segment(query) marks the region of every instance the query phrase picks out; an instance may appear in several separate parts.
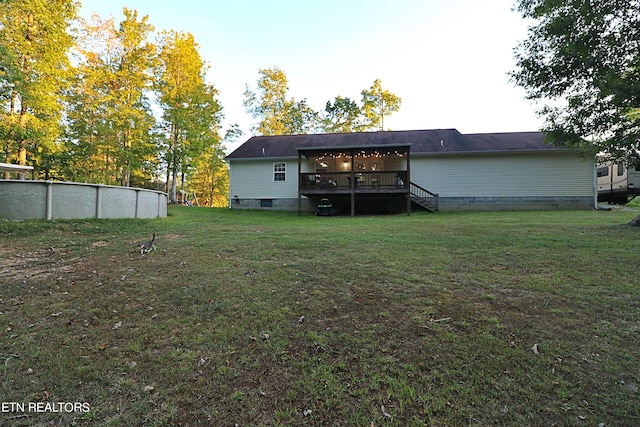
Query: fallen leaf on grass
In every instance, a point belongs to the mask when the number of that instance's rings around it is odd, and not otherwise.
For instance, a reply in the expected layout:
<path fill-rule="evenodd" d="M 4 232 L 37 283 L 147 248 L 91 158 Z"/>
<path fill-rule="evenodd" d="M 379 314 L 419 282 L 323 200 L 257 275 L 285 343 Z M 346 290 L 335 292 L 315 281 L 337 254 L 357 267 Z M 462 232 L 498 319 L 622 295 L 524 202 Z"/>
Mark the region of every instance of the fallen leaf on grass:
<path fill-rule="evenodd" d="M 535 343 L 531 349 L 537 356 L 539 354 L 538 343 Z"/>
<path fill-rule="evenodd" d="M 122 325 L 122 321 L 120 321 L 116 323 L 112 328 L 114 330 L 118 330 Z"/>
<path fill-rule="evenodd" d="M 144 391 L 146 392 L 150 392 L 156 389 L 154 388 L 156 387 L 149 385 L 148 385 L 144 387 Z"/>
<path fill-rule="evenodd" d="M 36 393 L 34 396 L 36 400 L 43 400 L 47 399 L 50 395 L 51 394 L 49 390 L 44 390 L 44 391 Z"/>

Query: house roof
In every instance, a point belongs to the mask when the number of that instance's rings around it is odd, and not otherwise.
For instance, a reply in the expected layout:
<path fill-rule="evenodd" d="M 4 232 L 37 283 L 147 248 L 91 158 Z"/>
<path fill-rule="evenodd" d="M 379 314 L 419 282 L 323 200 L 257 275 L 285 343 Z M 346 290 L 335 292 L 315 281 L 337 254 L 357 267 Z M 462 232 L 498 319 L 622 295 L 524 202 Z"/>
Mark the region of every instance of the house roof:
<path fill-rule="evenodd" d="M 419 154 L 442 154 L 469 153 L 559 151 L 567 149 L 543 143 L 542 132 L 491 133 L 483 134 L 462 134 L 453 128 L 432 130 L 394 131 L 349 133 L 270 136 L 254 136 L 226 157 L 228 160 L 270 158 L 297 157 L 298 151 L 305 152 L 317 150 L 371 149 L 409 147 L 412 155 Z"/>

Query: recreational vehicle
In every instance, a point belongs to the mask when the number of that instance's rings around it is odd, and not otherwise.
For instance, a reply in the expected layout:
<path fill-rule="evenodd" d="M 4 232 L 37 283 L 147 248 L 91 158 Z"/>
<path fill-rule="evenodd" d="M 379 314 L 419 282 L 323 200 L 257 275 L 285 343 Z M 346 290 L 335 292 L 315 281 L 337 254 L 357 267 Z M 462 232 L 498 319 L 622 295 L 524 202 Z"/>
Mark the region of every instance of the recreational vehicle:
<path fill-rule="evenodd" d="M 636 163 L 635 165 L 628 168 L 624 162 L 609 162 L 598 164 L 597 171 L 598 202 L 607 202 L 611 204 L 626 204 L 640 194 L 640 163 Z"/>

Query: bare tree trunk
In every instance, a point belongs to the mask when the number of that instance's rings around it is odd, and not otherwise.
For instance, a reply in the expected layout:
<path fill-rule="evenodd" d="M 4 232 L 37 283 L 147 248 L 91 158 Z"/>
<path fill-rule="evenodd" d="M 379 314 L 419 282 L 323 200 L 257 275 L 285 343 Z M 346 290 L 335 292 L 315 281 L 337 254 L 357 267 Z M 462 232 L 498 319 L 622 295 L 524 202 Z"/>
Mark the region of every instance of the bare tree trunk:
<path fill-rule="evenodd" d="M 5 162 L 7 163 L 11 163 L 11 145 L 10 147 L 11 141 L 7 139 L 6 144 L 7 144 L 5 150 Z M 4 177 L 4 179 L 10 179 L 10 172 L 5 172 Z"/>
<path fill-rule="evenodd" d="M 173 143 L 172 152 L 172 181 L 170 197 L 170 201 L 173 205 L 177 203 L 177 163 L 177 149 L 178 133 L 176 128 L 174 124 L 171 125 L 172 139 L 172 145 Z"/>
<path fill-rule="evenodd" d="M 167 161 L 166 183 L 165 181 L 164 187 L 164 191 L 167 193 L 169 193 L 169 182 L 171 178 L 171 168 L 169 163 Z"/>
<path fill-rule="evenodd" d="M 9 138 L 6 139 L 5 156 L 5 163 L 12 163 L 12 148 L 11 144 L 15 141 L 15 133 L 12 125 Z M 10 105 L 9 116 L 13 118 L 15 106 L 17 94 L 16 90 L 11 92 Z M 5 172 L 4 179 L 10 179 L 10 172 Z"/>
<path fill-rule="evenodd" d="M 175 167 L 172 172 L 172 182 L 171 187 L 170 200 L 172 204 L 176 204 L 177 202 L 177 187 L 176 172 Z"/>
<path fill-rule="evenodd" d="M 214 206 L 215 188 L 215 169 L 212 165 L 211 176 L 211 183 L 210 200 L 209 207 L 213 207 Z"/>
<path fill-rule="evenodd" d="M 172 174 L 171 178 L 172 180 L 171 187 L 170 200 L 172 204 L 176 204 L 177 202 L 177 168 L 175 164 L 175 155 L 174 157 L 174 164 L 172 168 Z"/>

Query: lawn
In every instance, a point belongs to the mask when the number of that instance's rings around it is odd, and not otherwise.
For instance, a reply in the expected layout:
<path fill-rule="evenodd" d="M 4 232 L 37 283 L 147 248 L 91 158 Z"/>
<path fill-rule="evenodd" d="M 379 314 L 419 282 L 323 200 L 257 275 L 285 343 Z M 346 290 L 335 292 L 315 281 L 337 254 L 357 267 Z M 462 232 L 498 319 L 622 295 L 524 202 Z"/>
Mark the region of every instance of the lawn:
<path fill-rule="evenodd" d="M 638 206 L 607 211 L 452 213 L 359 217 L 300 217 L 290 213 L 171 207 L 168 219 L 0 222 L 0 425 L 157 426 L 298 426 L 486 426 L 501 425 L 620 426 L 640 425 L 640 230 L 622 225 L 640 213 Z M 157 250 L 142 256 L 135 246 L 156 231 Z"/>

